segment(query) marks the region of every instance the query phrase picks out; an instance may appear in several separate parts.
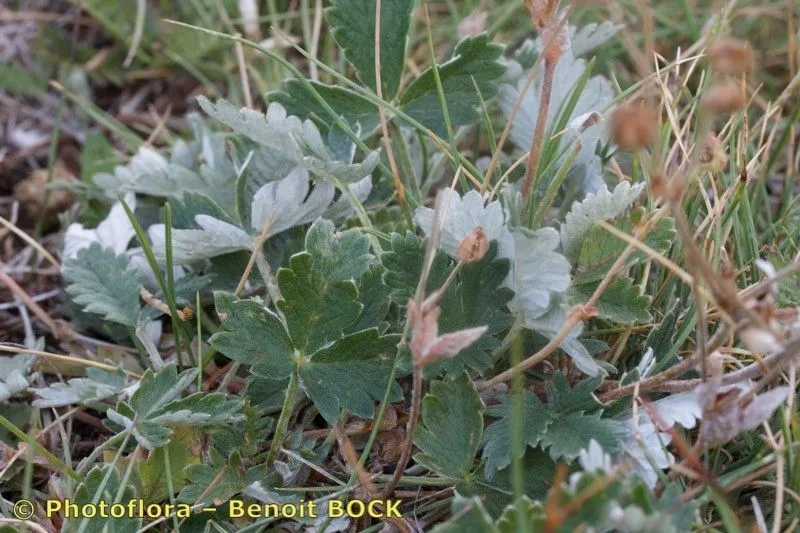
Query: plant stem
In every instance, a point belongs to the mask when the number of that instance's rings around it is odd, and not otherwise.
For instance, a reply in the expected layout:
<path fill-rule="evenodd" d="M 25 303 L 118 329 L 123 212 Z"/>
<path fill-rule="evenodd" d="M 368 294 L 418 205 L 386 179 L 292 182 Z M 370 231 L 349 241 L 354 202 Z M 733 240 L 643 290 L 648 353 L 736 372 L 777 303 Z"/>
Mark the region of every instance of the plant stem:
<path fill-rule="evenodd" d="M 544 61 L 544 71 L 540 103 L 535 130 L 521 192 L 523 204 L 521 216 L 521 219 L 524 220 L 532 202 L 531 193 L 535 193 L 534 184 L 536 173 L 538 167 L 542 149 L 548 114 L 551 97 L 555 66 L 555 62 L 551 59 L 545 56 Z"/>
<path fill-rule="evenodd" d="M 386 498 L 390 496 L 400 481 L 403 473 L 409 461 L 413 444 L 413 436 L 420 416 L 422 399 L 423 374 L 424 366 L 414 364 L 413 373 L 412 404 L 408 422 L 406 426 L 406 434 L 403 444 L 402 453 L 392 476 L 383 490 L 381 497 Z"/>
<path fill-rule="evenodd" d="M 289 383 L 286 391 L 286 395 L 273 437 L 271 446 L 266 460 L 266 464 L 271 466 L 277 458 L 280 450 L 286 437 L 289 421 L 292 413 L 299 384 L 299 378 L 296 370 L 294 370 L 291 375 Z"/>

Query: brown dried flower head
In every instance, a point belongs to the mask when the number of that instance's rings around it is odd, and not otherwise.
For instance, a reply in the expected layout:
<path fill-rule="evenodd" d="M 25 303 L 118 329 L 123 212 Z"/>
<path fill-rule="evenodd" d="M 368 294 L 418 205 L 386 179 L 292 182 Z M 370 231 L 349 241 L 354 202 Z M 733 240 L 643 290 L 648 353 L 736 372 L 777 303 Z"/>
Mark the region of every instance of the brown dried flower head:
<path fill-rule="evenodd" d="M 466 263 L 476 262 L 481 260 L 485 255 L 489 247 L 489 242 L 482 227 L 478 226 L 463 238 L 457 249 L 457 253 L 460 260 Z"/>
<path fill-rule="evenodd" d="M 720 74 L 738 75 L 749 72 L 753 69 L 754 62 L 753 51 L 749 44 L 745 41 L 727 37 L 715 42 L 709 49 L 708 54 L 713 69 Z"/>
<path fill-rule="evenodd" d="M 729 81 L 718 83 L 711 88 L 704 99 L 704 106 L 709 112 L 718 114 L 723 113 L 730 113 L 744 108 L 747 102 L 746 95 L 742 86 L 730 79 Z"/>
<path fill-rule="evenodd" d="M 724 170 L 728 162 L 728 157 L 724 150 L 718 137 L 712 133 L 708 132 L 698 146 L 698 159 L 700 164 L 714 173 L 718 173 Z"/>
<path fill-rule="evenodd" d="M 623 150 L 639 150 L 651 144 L 655 138 L 657 126 L 657 116 L 652 108 L 643 103 L 625 103 L 617 106 L 612 113 L 610 119 L 609 132 L 611 140 Z"/>

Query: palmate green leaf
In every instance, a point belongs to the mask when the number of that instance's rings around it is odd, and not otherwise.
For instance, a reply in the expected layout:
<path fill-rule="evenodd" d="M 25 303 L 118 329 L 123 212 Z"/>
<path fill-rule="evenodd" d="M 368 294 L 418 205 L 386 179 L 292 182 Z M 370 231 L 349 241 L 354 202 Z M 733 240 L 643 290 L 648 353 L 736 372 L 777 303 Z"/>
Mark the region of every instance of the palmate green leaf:
<path fill-rule="evenodd" d="M 278 271 L 277 279 L 283 298 L 276 304 L 283 313 L 295 349 L 309 355 L 329 342 L 342 336 L 342 332 L 359 317 L 362 307 L 358 300 L 358 291 L 355 282 L 361 278 L 375 259 L 369 252 L 370 240 L 362 233 L 355 230 L 348 230 L 336 236 L 333 222 L 319 219 L 309 230 L 306 236 L 306 251 L 290 257 L 289 267 Z"/>
<path fill-rule="evenodd" d="M 246 404 L 243 409 L 245 420 L 230 427 L 216 429 L 211 435 L 213 447 L 224 456 L 230 456 L 234 451 L 238 451 L 247 458 L 257 455 L 262 448 L 264 436 L 270 434 L 275 419 L 265 415 L 264 408 L 255 404 L 257 399 L 252 395 L 253 390 L 252 386 L 248 391 L 248 399 L 251 403 Z M 282 399 L 277 405 L 278 410 L 282 404 Z M 276 381 L 272 383 L 281 384 Z M 285 382 L 283 388 L 285 389 Z"/>
<path fill-rule="evenodd" d="M 637 199 L 644 187 L 643 183 L 633 185 L 626 181 L 618 184 L 612 192 L 604 186 L 596 193 L 587 194 L 583 200 L 574 204 L 560 228 L 561 247 L 565 255 L 573 262 L 577 260 L 586 237 L 599 221 L 611 219 L 618 217 Z"/>
<path fill-rule="evenodd" d="M 456 127 L 474 124 L 480 119 L 479 108 L 480 98 L 475 88 L 476 83 L 484 102 L 496 96 L 498 89 L 497 81 L 505 73 L 505 67 L 499 60 L 503 50 L 503 46 L 491 42 L 485 33 L 462 40 L 457 44 L 451 58 L 446 62 L 438 66 L 439 74 L 452 126 Z M 443 113 L 432 68 L 429 68 L 406 89 L 400 101 L 403 111 L 441 137 L 447 136 Z"/>
<path fill-rule="evenodd" d="M 121 369 L 115 372 L 111 372 L 96 368 L 87 368 L 85 378 L 74 378 L 65 383 L 53 383 L 50 387 L 35 389 L 34 392 L 38 395 L 39 399 L 32 401 L 33 405 L 39 408 L 58 407 L 75 404 L 90 405 L 112 398 L 123 391 L 126 386 L 126 375 Z"/>
<path fill-rule="evenodd" d="M 324 417 L 333 424 L 343 409 L 363 417 L 373 415 L 374 403 L 383 397 L 399 340 L 398 335 L 381 335 L 379 327 L 386 313 L 386 304 L 379 299 L 388 291 L 381 281 L 382 270 L 369 250 L 370 240 L 359 231 L 351 230 L 336 234 L 334 224 L 320 219 L 312 225 L 306 236 L 305 250 L 291 257 L 288 267 L 278 271 L 277 280 L 282 297 L 276 304 L 284 319 L 254 300 L 238 300 L 224 293 L 216 294 L 217 310 L 223 318 L 223 329 L 211 337 L 211 345 L 240 363 L 251 365 L 255 374 L 274 380 L 286 379 L 296 369 L 303 389 Z M 391 397 L 393 401 L 403 398 L 398 385 L 393 383 Z M 360 301 L 358 286 L 365 290 L 364 301 Z"/>
<path fill-rule="evenodd" d="M 547 449 L 551 457 L 555 460 L 560 459 L 573 460 L 580 454 L 581 450 L 587 448 L 591 440 L 596 440 L 606 450 L 612 453 L 618 451 L 627 432 L 622 422 L 602 417 L 600 412 L 589 414 L 578 411 L 569 413 L 563 413 L 552 417 L 552 421 L 541 438 L 541 446 Z"/>
<path fill-rule="evenodd" d="M 208 449 L 208 456 L 202 463 L 189 465 L 184 472 L 189 483 L 179 492 L 178 501 L 191 504 L 202 503 L 211 503 L 220 505 L 240 493 L 245 487 L 257 481 L 267 484 L 279 481 L 273 472 L 268 477 L 266 468 L 262 466 L 247 468 L 243 463 L 241 455 L 238 451 L 234 451 L 226 460 L 214 447 Z"/>
<path fill-rule="evenodd" d="M 347 328 L 348 333 L 376 327 L 382 332 L 389 326 L 385 319 L 389 310 L 389 288 L 383 280 L 384 272 L 383 266 L 376 261 L 362 277 L 358 286 L 359 301 L 363 306 L 358 320 Z"/>
<path fill-rule="evenodd" d="M 211 337 L 210 342 L 215 349 L 236 361 L 243 364 L 251 365 L 254 373 L 275 380 L 288 377 L 291 373 L 294 366 L 294 350 L 291 337 L 278 316 L 260 303 L 253 300 L 237 300 L 225 304 L 225 312 L 221 311 L 221 300 L 229 294 L 217 292 L 215 296 L 218 312 L 224 317 L 223 328 Z"/>
<path fill-rule="evenodd" d="M 555 413 L 569 413 L 583 411 L 595 410 L 601 406 L 593 392 L 602 384 L 602 377 L 598 376 L 585 379 L 571 387 L 567 377 L 563 372 L 559 371 L 552 375 L 551 379 L 545 383 L 548 411 Z"/>
<path fill-rule="evenodd" d="M 586 235 L 577 261 L 575 273 L 575 283 L 584 283 L 602 279 L 626 248 L 628 244 L 600 226 L 595 226 Z M 670 247 L 675 238 L 676 234 L 674 219 L 667 217 L 659 220 L 642 241 L 657 253 L 665 253 Z M 631 234 L 633 226 L 630 215 L 614 222 L 614 226 L 625 234 Z M 623 267 L 628 268 L 647 259 L 644 253 L 637 250 L 630 254 Z"/>
<path fill-rule="evenodd" d="M 87 504 L 94 505 L 101 501 L 111 503 L 116 501 L 124 505 L 137 497 L 131 484 L 127 484 L 122 490 L 122 497 L 117 501 L 117 494 L 121 491 L 122 476 L 115 466 L 111 464 L 98 465 L 91 469 L 84 480 L 78 487 L 75 493 L 74 500 L 79 507 Z M 142 519 L 129 517 L 113 518 L 106 518 L 98 517 L 86 519 L 84 531 L 91 533 L 136 533 L 141 527 Z M 62 531 L 77 531 L 85 519 L 79 518 L 69 518 L 63 526 Z"/>
<path fill-rule="evenodd" d="M 343 49 L 346 57 L 357 70 L 359 79 L 372 90 L 376 89 L 375 52 L 376 0 L 333 0 L 331 7 L 327 8 L 325 13 L 336 40 Z M 381 7 L 380 34 L 380 52 L 382 91 L 384 99 L 391 100 L 399 88 L 405 61 L 406 40 L 415 0 L 384 0 Z"/>
<path fill-rule="evenodd" d="M 343 409 L 363 418 L 370 418 L 374 413 L 375 402 L 383 398 L 400 335 L 380 335 L 377 329 L 369 329 L 345 337 L 315 352 L 307 362 L 301 362 L 298 366 L 301 387 L 312 400 L 322 416 L 331 424 L 335 423 Z M 390 400 L 395 401 L 402 399 L 402 391 L 395 381 L 392 385 Z"/>
<path fill-rule="evenodd" d="M 425 249 L 424 242 L 410 231 L 403 233 L 391 233 L 391 249 L 385 251 L 381 258 L 386 270 L 384 274 L 384 280 L 390 290 L 390 300 L 404 307 L 414 295 L 422 271 Z M 440 252 L 435 255 L 430 271 L 426 288 L 426 294 L 429 294 L 443 284 L 453 264 L 446 254 Z"/>
<path fill-rule="evenodd" d="M 514 490 L 513 473 L 511 467 L 500 470 L 489 480 L 482 465 L 467 479 L 456 484 L 455 489 L 458 493 L 464 496 L 479 496 L 488 513 L 496 518 L 502 514 L 506 506 L 512 502 L 514 497 Z M 546 453 L 539 448 L 532 448 L 528 447 L 521 461 L 521 469 L 523 473 L 523 493 L 531 498 L 544 499 L 552 483 L 556 464 Z"/>
<path fill-rule="evenodd" d="M 483 260 L 465 265 L 439 302 L 442 312 L 439 319 L 439 333 L 444 334 L 485 325 L 489 327 L 480 339 L 451 359 L 433 364 L 426 368 L 426 376 L 436 376 L 445 371 L 449 377 L 458 376 L 467 366 L 482 373 L 491 363 L 491 354 L 501 343 L 494 336 L 509 328 L 514 318 L 503 309 L 513 297 L 513 291 L 503 286 L 510 267 L 508 259 L 497 259 L 497 243 L 493 241 Z M 387 269 L 384 279 L 391 290 L 391 299 L 403 307 L 413 295 L 420 276 L 424 259 L 424 242 L 409 232 L 404 235 L 392 234 L 392 250 L 383 253 L 382 259 Z M 455 265 L 443 252 L 437 252 L 428 280 L 427 294 L 439 288 Z"/>
<path fill-rule="evenodd" d="M 167 475 L 168 470 L 173 491 L 180 491 L 187 483 L 187 477 L 184 468 L 200 462 L 201 439 L 196 428 L 178 426 L 169 444 L 151 452 L 145 460 L 138 462 L 136 467 L 142 489 L 142 499 L 146 502 L 155 502 L 164 500 L 170 497 Z"/>
<path fill-rule="evenodd" d="M 129 326 L 135 326 L 140 315 L 139 292 L 140 284 L 138 275 L 130 266 L 126 254 L 116 254 L 113 250 L 103 247 L 98 243 L 92 243 L 89 247 L 78 251 L 76 258 L 66 260 L 63 269 L 63 275 L 67 283 L 66 290 L 77 304 L 83 306 L 84 311 L 101 315 L 107 320 Z"/>
<path fill-rule="evenodd" d="M 516 533 L 522 530 L 532 533 L 537 533 L 546 531 L 547 524 L 544 507 L 541 502 L 533 502 L 524 494 L 520 499 L 508 505 L 498 520 L 495 526 L 496 533 Z"/>
<path fill-rule="evenodd" d="M 626 430 L 622 422 L 608 418 L 601 418 L 600 405 L 592 394 L 602 381 L 599 377 L 585 380 L 570 388 L 566 375 L 557 371 L 546 384 L 548 403 L 543 405 L 530 391 L 523 392 L 522 421 L 523 453 L 530 454 L 538 451 L 524 449 L 540 447 L 540 452 L 547 449 L 552 460 L 574 460 L 582 449 L 587 447 L 592 438 L 602 444 L 604 449 L 616 451 L 620 449 Z M 507 467 L 511 462 L 511 411 L 514 402 L 510 396 L 501 396 L 501 405 L 488 410 L 487 415 L 501 418 L 487 427 L 483 441 L 483 457 L 486 461 L 484 473 L 487 479 L 494 481 L 496 472 Z"/>
<path fill-rule="evenodd" d="M 651 302 L 651 297 L 640 294 L 639 287 L 635 286 L 630 278 L 615 278 L 605 289 L 595 305 L 598 317 L 622 324 L 648 323 L 653 319 L 648 310 Z M 570 304 L 575 305 L 585 302 L 590 298 L 600 282 L 590 282 L 574 285 L 569 289 Z"/>
<path fill-rule="evenodd" d="M 180 263 L 187 263 L 243 250 L 251 250 L 257 234 L 265 231 L 265 237 L 269 238 L 294 227 L 310 223 L 321 216 L 346 216 L 352 210 L 347 197 L 334 201 L 336 189 L 331 183 L 321 180 L 313 181 L 306 169 L 294 168 L 285 178 L 268 182 L 258 189 L 253 196 L 247 224 L 232 219 L 213 206 L 213 201 L 197 195 L 187 197 L 193 205 L 181 205 L 182 223 L 186 224 L 186 207 L 206 211 L 218 211 L 210 216 L 206 214 L 196 214 L 191 225 L 199 229 L 173 229 L 172 238 L 173 258 Z M 149 229 L 149 235 L 157 256 L 165 256 L 165 228 L 163 224 L 154 224 Z M 350 189 L 360 201 L 365 200 L 371 190 L 371 180 L 368 176 L 362 180 L 350 185 Z"/>
<path fill-rule="evenodd" d="M 485 474 L 488 479 L 492 479 L 497 471 L 506 467 L 511 464 L 512 412 L 514 401 L 510 396 L 504 396 L 501 405 L 487 410 L 487 415 L 501 418 L 487 427 L 484 436 L 482 458 L 486 460 L 485 469 Z M 546 431 L 551 419 L 546 407 L 530 391 L 525 390 L 523 396 L 520 425 L 522 429 L 523 448 L 520 450 L 524 456 L 525 446 L 536 447 Z"/>
<path fill-rule="evenodd" d="M 422 419 L 414 437 L 414 443 L 422 452 L 414 455 L 414 460 L 423 466 L 443 476 L 463 478 L 469 474 L 483 434 L 483 414 L 485 407 L 468 375 L 465 371 L 460 377 L 452 381 L 436 381 L 431 384 L 430 391 L 422 400 Z"/>
<path fill-rule="evenodd" d="M 178 374 L 175 365 L 166 365 L 158 374 L 148 370 L 142 378 L 139 387 L 128 402 L 118 402 L 116 407 L 107 411 L 109 427 L 117 431 L 130 430 L 135 438 L 144 448 L 151 450 L 169 443 L 174 426 L 203 426 L 220 425 L 239 421 L 244 418 L 240 413 L 243 403 L 237 399 L 228 400 L 222 393 L 196 393 L 184 398 L 179 398 L 180 394 L 193 383 L 198 369 L 190 369 Z"/>
<path fill-rule="evenodd" d="M 341 87 L 314 82 L 310 82 L 314 89 L 319 95 L 323 97 L 330 108 L 364 138 L 372 136 L 380 122 L 378 108 L 371 102 L 351 90 Z M 277 102 L 284 106 L 288 113 L 300 117 L 322 122 L 329 128 L 333 127 L 335 122 L 329 112 L 322 107 L 308 88 L 300 81 L 296 79 L 289 79 L 284 82 L 280 90 L 269 94 L 270 101 Z"/>
<path fill-rule="evenodd" d="M 299 166 L 324 179 L 336 178 L 344 183 L 353 183 L 372 173 L 379 161 L 379 155 L 377 151 L 372 152 L 360 163 L 343 162 L 335 158 L 326 145 L 317 127 L 309 120 L 302 121 L 296 116 L 288 115 L 285 108 L 279 103 L 273 103 L 269 106 L 266 115 L 251 109 L 238 109 L 230 103 L 221 99 L 213 103 L 204 97 L 199 97 L 198 102 L 201 108 L 212 117 L 227 125 L 238 133 L 263 146 L 265 150 L 276 158 L 285 160 L 295 166 Z"/>

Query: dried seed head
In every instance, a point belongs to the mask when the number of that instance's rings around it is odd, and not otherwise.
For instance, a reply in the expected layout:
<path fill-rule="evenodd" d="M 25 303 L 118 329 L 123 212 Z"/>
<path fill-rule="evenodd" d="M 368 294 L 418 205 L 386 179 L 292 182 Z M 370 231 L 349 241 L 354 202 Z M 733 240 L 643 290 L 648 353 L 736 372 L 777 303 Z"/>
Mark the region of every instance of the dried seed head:
<path fill-rule="evenodd" d="M 716 72 L 724 74 L 737 75 L 751 71 L 754 63 L 753 52 L 749 44 L 745 41 L 735 39 L 727 37 L 717 41 L 709 48 L 708 55 L 713 68 Z"/>
<path fill-rule="evenodd" d="M 537 27 L 541 29 L 549 23 L 555 11 L 557 0 L 526 0 L 527 6 L 530 11 L 532 20 Z"/>
<path fill-rule="evenodd" d="M 728 162 L 728 156 L 724 151 L 718 137 L 712 133 L 709 132 L 699 144 L 698 149 L 699 150 L 698 157 L 700 164 L 714 173 L 718 173 L 724 170 Z"/>
<path fill-rule="evenodd" d="M 459 23 L 458 28 L 458 32 L 461 39 L 481 33 L 485 30 L 488 16 L 488 12 L 477 9 L 474 10 Z"/>
<path fill-rule="evenodd" d="M 466 263 L 476 262 L 481 260 L 485 255 L 489 247 L 489 242 L 482 227 L 478 226 L 462 239 L 457 249 L 457 253 L 460 260 Z"/>
<path fill-rule="evenodd" d="M 610 139 L 623 150 L 639 150 L 649 145 L 654 141 L 657 127 L 657 117 L 653 109 L 643 103 L 627 103 L 618 106 L 612 113 L 610 119 Z"/>
<path fill-rule="evenodd" d="M 743 87 L 731 80 L 730 81 L 722 82 L 713 86 L 704 99 L 704 105 L 707 110 L 712 113 L 730 113 L 744 108 L 747 102 L 745 93 Z"/>

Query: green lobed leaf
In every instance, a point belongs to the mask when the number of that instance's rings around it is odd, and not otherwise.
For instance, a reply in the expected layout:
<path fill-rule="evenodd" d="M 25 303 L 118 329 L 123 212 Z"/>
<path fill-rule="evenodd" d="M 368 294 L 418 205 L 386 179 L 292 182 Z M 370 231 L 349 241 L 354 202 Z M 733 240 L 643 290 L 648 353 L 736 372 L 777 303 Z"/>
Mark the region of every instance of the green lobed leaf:
<path fill-rule="evenodd" d="M 499 533 L 516 533 L 523 530 L 533 533 L 547 531 L 547 523 L 544 506 L 538 501 L 531 501 L 525 494 L 517 500 L 508 505 L 496 523 L 496 531 Z"/>
<path fill-rule="evenodd" d="M 40 399 L 32 401 L 33 405 L 39 408 L 58 407 L 75 404 L 91 405 L 114 397 L 126 388 L 126 375 L 121 369 L 115 372 L 111 372 L 96 368 L 87 368 L 85 378 L 74 378 L 65 383 L 54 383 L 46 388 L 33 389 Z"/>
<path fill-rule="evenodd" d="M 136 326 L 140 313 L 139 294 L 140 284 L 138 275 L 129 265 L 126 254 L 116 254 L 113 250 L 103 247 L 97 243 L 92 243 L 89 247 L 79 251 L 74 259 L 68 259 L 63 266 L 63 275 L 67 283 L 66 290 L 77 304 L 83 306 L 84 311 L 101 315 L 107 320 L 129 326 Z"/>
<path fill-rule="evenodd" d="M 110 503 L 116 501 L 127 506 L 128 502 L 136 498 L 136 493 L 130 484 L 122 488 L 122 477 L 116 467 L 111 464 L 98 465 L 91 469 L 84 480 L 75 491 L 74 501 L 80 507 L 88 504 L 95 505 L 101 501 Z M 85 524 L 83 531 L 90 533 L 136 533 L 142 525 L 142 518 L 124 517 L 118 518 L 69 518 L 63 526 L 63 531 L 69 531 L 78 530 L 81 524 Z M 117 500 L 117 495 L 121 492 L 121 497 Z"/>
<path fill-rule="evenodd" d="M 333 222 L 318 219 L 309 230 L 306 236 L 306 251 L 293 255 L 289 261 L 289 267 L 280 269 L 276 277 L 283 297 L 276 305 L 282 312 L 295 349 L 310 355 L 324 345 L 342 336 L 342 332 L 359 318 L 362 307 L 358 300 L 358 291 L 355 282 L 361 278 L 375 258 L 369 253 L 370 241 L 364 234 L 355 230 L 348 230 L 336 236 Z"/>
<path fill-rule="evenodd" d="M 487 415 L 501 418 L 487 427 L 484 434 L 482 458 L 486 460 L 485 469 L 485 474 L 488 479 L 492 479 L 497 471 L 506 467 L 511 464 L 512 412 L 514 401 L 510 396 L 506 395 L 502 399 L 501 405 L 487 410 Z M 521 420 L 523 446 L 521 450 L 522 456 L 525 452 L 525 446 L 536 447 L 546 431 L 551 420 L 547 409 L 536 396 L 526 389 L 523 394 Z"/>
<path fill-rule="evenodd" d="M 619 450 L 623 439 L 627 433 L 623 423 L 619 421 L 601 417 L 601 413 L 587 414 L 580 411 L 564 413 L 552 417 L 552 421 L 541 438 L 542 447 L 548 449 L 549 454 L 554 460 L 563 459 L 570 461 L 576 458 L 583 449 L 587 448 L 591 440 L 595 440 L 607 451 L 612 453 Z"/>
<path fill-rule="evenodd" d="M 239 414 L 243 403 L 237 399 L 228 400 L 222 393 L 196 393 L 184 398 L 179 398 L 180 394 L 193 383 L 198 369 L 190 369 L 178 374 L 175 365 L 169 364 L 156 374 L 149 369 L 142 378 L 139 387 L 128 402 L 118 402 L 116 407 L 107 411 L 107 425 L 118 432 L 124 429 L 130 430 L 138 442 L 145 448 L 151 451 L 169 443 L 175 426 L 200 426 L 219 425 L 241 421 L 244 417 Z"/>
<path fill-rule="evenodd" d="M 498 87 L 497 82 L 505 71 L 505 66 L 500 62 L 503 46 L 491 42 L 486 33 L 466 38 L 457 44 L 451 58 L 446 62 L 437 66 L 452 126 L 456 127 L 474 124 L 480 120 L 480 99 L 475 87 L 476 83 L 484 102 L 497 95 Z M 403 111 L 442 138 L 446 136 L 445 122 L 433 71 L 430 67 L 412 83 L 403 94 L 400 101 Z"/>
<path fill-rule="evenodd" d="M 431 384 L 429 393 L 422 400 L 422 419 L 414 437 L 414 443 L 422 452 L 414 455 L 414 460 L 423 466 L 444 476 L 463 478 L 469 474 L 482 438 L 484 405 L 473 385 L 468 373 L 464 372 L 454 381 L 436 381 Z"/>
<path fill-rule="evenodd" d="M 588 378 L 571 387 L 567 377 L 563 372 L 559 371 L 552 375 L 552 379 L 545 383 L 547 394 L 547 400 L 548 410 L 555 413 L 569 413 L 596 409 L 601 405 L 593 393 L 599 387 L 603 380 L 600 376 Z"/>
<path fill-rule="evenodd" d="M 510 262 L 506 259 L 499 259 L 497 242 L 492 242 L 485 256 L 479 261 L 464 265 L 457 277 L 442 297 L 439 303 L 442 312 L 439 318 L 439 332 L 443 334 L 485 325 L 489 327 L 480 339 L 451 359 L 433 364 L 426 368 L 426 376 L 436 376 L 445 371 L 449 377 L 456 377 L 467 367 L 483 373 L 491 364 L 491 354 L 501 343 L 495 336 L 510 327 L 513 317 L 504 310 L 513 297 L 513 291 L 503 286 L 509 272 Z M 387 269 L 385 278 L 390 288 L 392 301 L 404 306 L 413 295 L 422 270 L 425 250 L 423 241 L 409 232 L 404 235 L 392 234 L 391 249 L 383 254 L 382 259 Z M 428 281 L 427 294 L 439 288 L 455 265 L 441 250 L 436 254 Z"/>
<path fill-rule="evenodd" d="M 316 82 L 310 82 L 316 92 L 324 98 L 329 107 L 340 117 L 350 124 L 354 131 L 360 132 L 361 138 L 371 137 L 380 124 L 378 109 L 375 105 L 358 94 L 348 89 Z M 269 94 L 270 101 L 277 102 L 284 106 L 290 114 L 324 123 L 330 130 L 334 125 L 334 119 L 327 110 L 322 107 L 308 88 L 298 79 L 289 79 L 284 82 L 280 90 Z"/>
<path fill-rule="evenodd" d="M 380 336 L 377 327 L 349 335 L 315 352 L 308 362 L 302 362 L 297 366 L 302 388 L 314 403 L 320 413 L 329 423 L 334 424 L 343 409 L 363 418 L 371 418 L 374 414 L 374 404 L 382 399 L 387 386 L 387 382 L 399 341 L 400 335 Z M 398 383 L 392 382 L 391 401 L 398 401 L 402 399 L 402 393 Z"/>
<path fill-rule="evenodd" d="M 576 202 L 560 227 L 560 234 L 562 250 L 567 257 L 573 261 L 577 260 L 586 237 L 599 221 L 618 217 L 637 199 L 644 187 L 643 182 L 634 185 L 626 181 L 618 184 L 613 191 L 609 191 L 605 185 L 596 193 L 590 193 L 580 202 Z"/>
<path fill-rule="evenodd" d="M 497 531 L 492 518 L 484 507 L 480 498 L 476 496 L 466 497 L 456 492 L 451 507 L 451 519 L 437 526 L 430 531 L 433 533 L 459 533 L 465 531 L 472 533 L 494 533 Z"/>
<path fill-rule="evenodd" d="M 254 373 L 275 380 L 288 377 L 291 373 L 294 363 L 293 357 L 294 351 L 291 338 L 281 320 L 274 312 L 255 300 L 236 300 L 225 303 L 225 310 L 221 312 L 222 299 L 233 295 L 217 292 L 215 296 L 218 313 L 224 316 L 221 329 L 210 338 L 209 343 L 219 352 L 242 364 L 252 365 Z"/>
<path fill-rule="evenodd" d="M 335 38 L 344 51 L 346 57 L 356 69 L 360 80 L 372 90 L 376 90 L 375 54 L 376 4 L 375 0 L 333 0 L 332 4 L 325 12 Z M 399 88 L 405 61 L 406 41 L 415 0 L 384 0 L 381 5 L 380 22 L 380 56 L 382 89 L 383 97 L 388 101 L 393 97 Z"/>
<path fill-rule="evenodd" d="M 231 128 L 238 133 L 263 146 L 270 158 L 283 161 L 292 166 L 299 166 L 324 179 L 335 178 L 345 183 L 355 183 L 371 173 L 380 161 L 378 151 L 371 152 L 360 164 L 337 160 L 327 147 L 316 125 L 308 120 L 303 121 L 296 116 L 288 115 L 286 109 L 277 102 L 270 104 L 266 114 L 247 108 L 238 109 L 227 101 L 220 99 L 213 103 L 201 95 L 198 99 L 199 106 L 208 114 Z"/>
<path fill-rule="evenodd" d="M 604 290 L 596 304 L 597 316 L 620 324 L 626 324 L 647 323 L 651 321 L 652 317 L 648 310 L 651 302 L 651 296 L 641 295 L 639 289 L 630 278 L 615 278 Z M 569 297 L 571 305 L 576 305 L 587 301 L 592 295 L 600 282 L 589 282 L 570 286 Z"/>
<path fill-rule="evenodd" d="M 587 233 L 578 258 L 575 271 L 575 283 L 585 283 L 602 279 L 626 248 L 628 244 L 600 226 L 595 226 Z M 642 241 L 657 253 L 665 253 L 670 247 L 676 236 L 673 218 L 661 218 Z M 626 269 L 648 259 L 643 253 L 637 250 L 631 253 L 624 265 Z M 633 225 L 629 215 L 612 224 L 623 233 L 631 234 Z"/>
<path fill-rule="evenodd" d="M 145 460 L 139 462 L 136 466 L 142 488 L 142 499 L 147 502 L 156 502 L 170 498 L 167 472 L 169 472 L 170 480 L 174 491 L 180 491 L 186 484 L 188 480 L 184 470 L 187 466 L 199 463 L 201 446 L 200 437 L 196 429 L 188 427 L 177 427 L 169 445 L 153 450 Z"/>
<path fill-rule="evenodd" d="M 213 447 L 208 450 L 208 458 L 201 463 L 189 465 L 184 472 L 188 482 L 178 495 L 178 501 L 194 504 L 199 503 L 224 502 L 236 495 L 244 488 L 246 470 L 242 463 L 242 458 L 238 451 L 233 452 L 226 461 Z"/>

